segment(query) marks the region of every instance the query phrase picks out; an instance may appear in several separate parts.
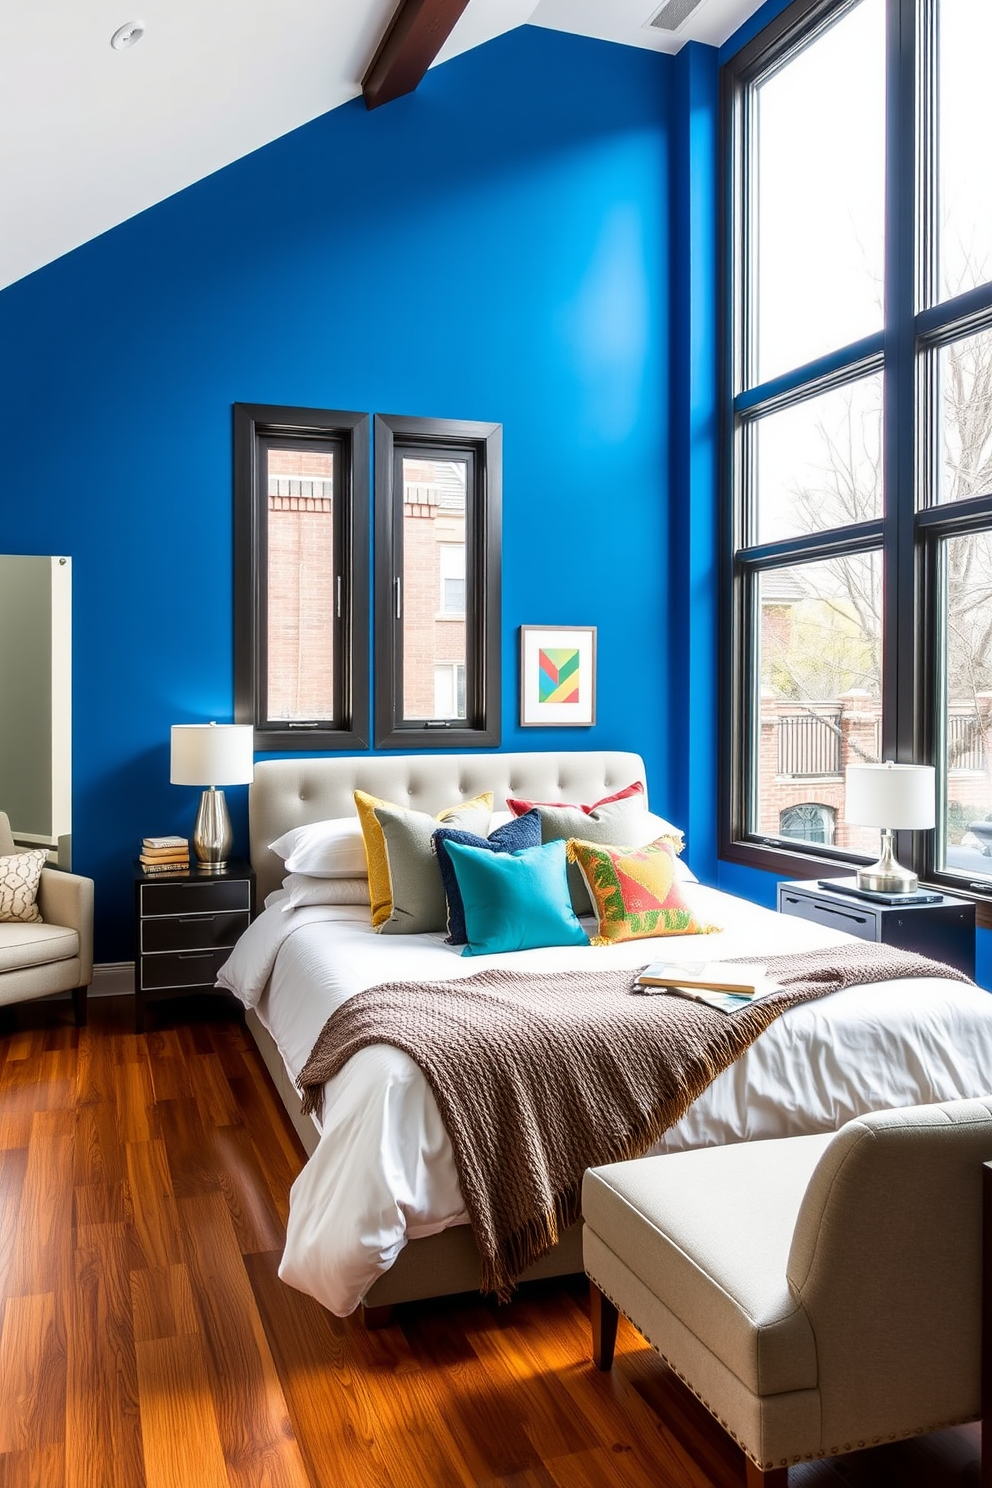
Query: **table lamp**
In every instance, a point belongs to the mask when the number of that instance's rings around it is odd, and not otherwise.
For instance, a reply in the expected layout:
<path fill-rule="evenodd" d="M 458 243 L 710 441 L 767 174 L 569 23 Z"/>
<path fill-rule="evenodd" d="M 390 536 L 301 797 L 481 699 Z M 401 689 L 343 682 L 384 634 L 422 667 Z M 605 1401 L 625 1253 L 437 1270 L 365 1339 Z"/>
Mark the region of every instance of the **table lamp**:
<path fill-rule="evenodd" d="M 882 831 L 882 853 L 877 863 L 857 871 L 858 887 L 864 891 L 886 893 L 915 893 L 918 888 L 918 876 L 899 865 L 893 853 L 893 835 L 896 830 L 915 830 L 931 828 L 935 825 L 935 772 L 933 766 L 887 763 L 849 765 L 846 770 L 845 819 L 848 824 L 880 827 Z"/>
<path fill-rule="evenodd" d="M 171 784 L 206 786 L 201 797 L 194 830 L 193 845 L 200 870 L 206 872 L 220 872 L 225 869 L 233 841 L 233 833 L 224 795 L 218 786 L 250 783 L 253 778 L 254 730 L 251 725 L 219 725 L 213 722 L 208 724 L 174 725 L 171 729 Z"/>

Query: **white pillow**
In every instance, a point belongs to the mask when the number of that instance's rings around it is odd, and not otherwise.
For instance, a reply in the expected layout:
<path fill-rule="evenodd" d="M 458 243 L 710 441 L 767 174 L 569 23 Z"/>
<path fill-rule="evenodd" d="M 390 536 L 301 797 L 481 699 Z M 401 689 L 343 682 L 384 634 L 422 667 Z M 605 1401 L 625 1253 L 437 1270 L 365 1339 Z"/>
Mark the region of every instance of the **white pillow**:
<path fill-rule="evenodd" d="M 287 832 L 269 845 L 270 850 L 284 859 L 287 872 L 311 877 L 330 878 L 367 878 L 367 864 L 361 827 L 357 816 L 307 824 Z"/>
<path fill-rule="evenodd" d="M 648 811 L 644 828 L 646 835 L 643 842 L 640 841 L 630 844 L 635 847 L 645 846 L 660 836 L 675 837 L 681 844 L 684 840 L 682 831 L 664 818 Z M 675 876 L 679 881 L 698 882 L 697 877 L 683 860 L 677 856 L 675 866 Z M 681 849 L 677 847 L 677 854 Z"/>
<path fill-rule="evenodd" d="M 282 885 L 288 896 L 282 906 L 284 913 L 299 907 L 313 905 L 370 905 L 368 878 L 320 878 L 298 874 L 288 874 Z"/>

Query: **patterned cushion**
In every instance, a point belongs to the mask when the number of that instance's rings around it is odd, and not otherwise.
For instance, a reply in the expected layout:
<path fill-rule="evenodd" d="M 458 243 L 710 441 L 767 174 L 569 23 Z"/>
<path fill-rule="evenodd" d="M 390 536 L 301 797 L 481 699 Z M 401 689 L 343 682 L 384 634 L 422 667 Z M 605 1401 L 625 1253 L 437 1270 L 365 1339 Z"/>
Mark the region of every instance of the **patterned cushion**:
<path fill-rule="evenodd" d="M 619 846 L 639 846 L 654 839 L 659 834 L 649 829 L 648 824 L 651 815 L 647 810 L 643 788 L 638 781 L 636 790 L 632 788 L 589 809 L 579 805 L 536 804 L 534 808 L 540 813 L 542 825 L 542 841 L 577 839 Z M 587 915 L 593 912 L 581 875 L 576 864 L 569 863 L 568 878 L 572 908 L 577 915 Z M 671 833 L 676 834 L 678 829 L 673 827 Z"/>
<path fill-rule="evenodd" d="M 641 848 L 617 848 L 572 838 L 567 843 L 567 857 L 581 872 L 598 921 L 598 935 L 591 939 L 592 945 L 605 945 L 648 937 L 710 933 L 720 927 L 698 921 L 677 877 L 677 855 L 668 837 L 661 837 Z"/>
<path fill-rule="evenodd" d="M 482 836 L 488 832 L 494 795 L 490 791 L 441 811 L 436 817 L 395 805 L 356 789 L 354 796 L 362 831 L 367 859 L 372 926 L 386 933 L 414 933 L 444 928 L 446 915 L 444 891 L 437 863 L 432 853 L 431 836 L 439 825 L 452 825 Z"/>
<path fill-rule="evenodd" d="M 541 826 L 539 813 L 534 810 L 499 826 L 485 838 L 451 828 L 439 828 L 433 833 L 432 842 L 441 876 L 447 903 L 447 944 L 464 945 L 468 940 L 462 896 L 447 848 L 449 842 L 499 853 L 510 853 L 541 845 Z"/>
<path fill-rule="evenodd" d="M 35 901 L 42 871 L 48 856 L 47 849 L 42 848 L 0 856 L 0 922 L 36 922 L 41 920 L 41 914 Z"/>

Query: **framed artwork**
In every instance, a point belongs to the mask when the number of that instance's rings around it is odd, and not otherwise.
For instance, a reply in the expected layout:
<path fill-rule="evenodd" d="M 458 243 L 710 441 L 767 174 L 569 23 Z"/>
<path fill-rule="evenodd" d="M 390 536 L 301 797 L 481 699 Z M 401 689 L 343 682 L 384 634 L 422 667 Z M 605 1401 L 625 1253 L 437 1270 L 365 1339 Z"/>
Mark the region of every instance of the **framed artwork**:
<path fill-rule="evenodd" d="M 520 726 L 567 726 L 589 727 L 595 723 L 596 626 L 520 626 Z"/>

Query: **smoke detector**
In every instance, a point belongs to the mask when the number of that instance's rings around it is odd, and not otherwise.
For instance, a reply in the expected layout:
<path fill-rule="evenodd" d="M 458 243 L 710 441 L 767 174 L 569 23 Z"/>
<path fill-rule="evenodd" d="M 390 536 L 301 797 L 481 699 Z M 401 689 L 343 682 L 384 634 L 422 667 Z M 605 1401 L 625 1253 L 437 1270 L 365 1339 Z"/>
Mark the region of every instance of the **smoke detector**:
<path fill-rule="evenodd" d="M 145 28 L 144 21 L 134 20 L 119 27 L 112 36 L 110 43 L 113 49 L 118 50 L 126 49 L 136 44 L 144 34 Z"/>

